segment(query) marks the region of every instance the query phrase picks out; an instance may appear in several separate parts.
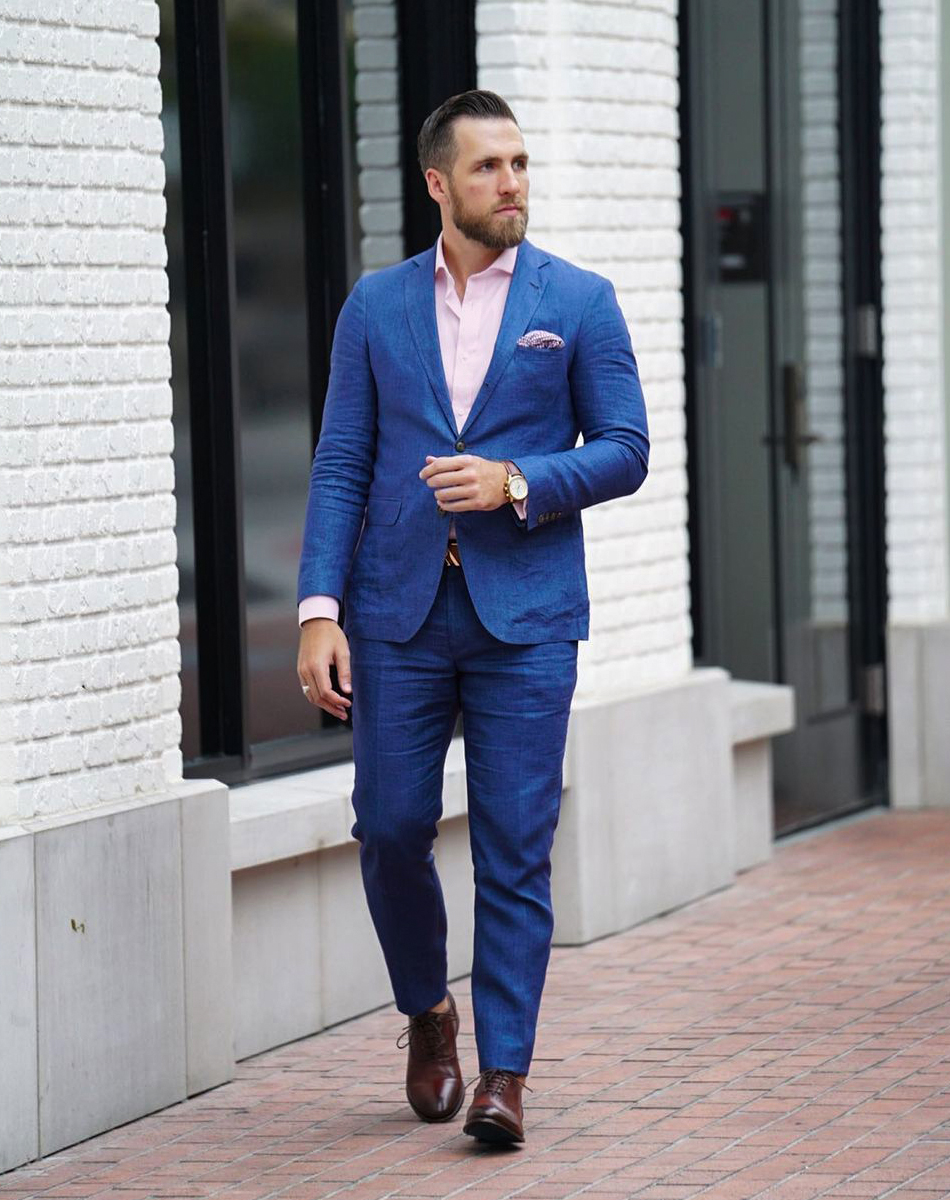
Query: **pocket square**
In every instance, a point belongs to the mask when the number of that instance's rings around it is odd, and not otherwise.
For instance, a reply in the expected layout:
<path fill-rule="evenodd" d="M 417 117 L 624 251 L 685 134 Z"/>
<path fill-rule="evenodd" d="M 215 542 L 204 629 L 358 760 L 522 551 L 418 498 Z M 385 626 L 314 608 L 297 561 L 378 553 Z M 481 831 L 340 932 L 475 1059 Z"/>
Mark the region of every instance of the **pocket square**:
<path fill-rule="evenodd" d="M 563 339 L 555 333 L 539 329 L 535 329 L 518 338 L 517 345 L 522 347 L 538 349 L 558 349 L 563 348 L 565 344 Z"/>

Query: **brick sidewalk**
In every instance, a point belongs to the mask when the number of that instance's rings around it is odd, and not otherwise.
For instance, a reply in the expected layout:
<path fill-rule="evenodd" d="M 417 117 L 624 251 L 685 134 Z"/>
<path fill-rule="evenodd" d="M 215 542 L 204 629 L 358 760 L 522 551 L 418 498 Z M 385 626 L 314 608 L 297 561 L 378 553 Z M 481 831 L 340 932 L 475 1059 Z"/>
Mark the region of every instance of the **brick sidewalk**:
<path fill-rule="evenodd" d="M 404 1020 L 390 1008 L 239 1064 L 236 1081 L 0 1177 L 0 1200 L 31 1197 L 199 1197 L 378 1200 L 594 1197 L 721 1200 L 879 1197 L 936 1200 L 950 1195 L 950 812 L 880 813 L 778 848 L 772 863 L 748 872 L 726 891 L 600 943 L 553 953 L 526 1110 L 526 1147 L 500 1151 L 462 1136 L 460 1118 L 444 1127 L 412 1120 L 401 1087 L 405 1055 L 393 1045 Z M 467 983 L 454 985 L 466 1031 L 471 1029 Z M 464 1071 L 475 1073 L 471 1033 L 459 1039 Z"/>

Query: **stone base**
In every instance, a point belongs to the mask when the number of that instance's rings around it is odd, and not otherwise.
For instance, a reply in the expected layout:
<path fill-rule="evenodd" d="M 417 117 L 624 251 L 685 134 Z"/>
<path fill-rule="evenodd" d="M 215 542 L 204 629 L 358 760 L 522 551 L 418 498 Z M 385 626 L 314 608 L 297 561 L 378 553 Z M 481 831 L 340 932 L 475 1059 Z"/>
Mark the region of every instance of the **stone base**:
<path fill-rule="evenodd" d="M 392 1002 L 392 990 L 363 892 L 356 842 L 234 873 L 234 941 L 235 1055 L 239 1060 Z M 471 965 L 474 894 L 466 818 L 456 817 L 441 822 L 435 853 L 449 917 L 449 977 L 468 975 Z"/>
<path fill-rule="evenodd" d="M 230 1079 L 233 1072 L 230 977 L 231 927 L 227 789 L 214 781 L 188 782 L 166 794 L 4 829 L 0 838 L 0 910 L 5 914 L 0 960 L 0 1167 L 7 1170 Z"/>
<path fill-rule="evenodd" d="M 212 781 L 194 781 L 165 797 L 0 832 L 0 905 L 8 917 L 0 944 L 0 979 L 14 982 L 0 994 L 0 1079 L 14 1083 L 0 1090 L 0 1166 L 14 1166 L 231 1078 L 234 1057 L 244 1058 L 391 1002 L 389 981 L 363 894 L 357 843 L 351 837 L 352 762 L 228 790 Z M 770 856 L 772 803 L 769 738 L 792 725 L 791 690 L 732 681 L 721 669 L 701 669 L 679 682 L 576 707 L 571 716 L 564 768 L 564 792 L 552 873 L 557 944 L 578 944 L 616 932 L 729 885 L 738 871 Z M 457 738 L 448 749 L 443 794 L 443 816 L 435 850 L 448 911 L 450 979 L 471 969 L 474 886 L 468 835 L 463 742 Z"/>
<path fill-rule="evenodd" d="M 730 694 L 736 870 L 741 872 L 769 860 L 772 854 L 774 835 L 772 752 L 771 738 L 795 728 L 795 692 L 790 686 L 733 680 L 730 684 Z"/>
<path fill-rule="evenodd" d="M 888 715 L 890 794 L 891 805 L 897 809 L 950 806 L 950 737 L 947 732 L 950 712 L 950 621 L 903 625 L 891 624 L 888 628 Z"/>
<path fill-rule="evenodd" d="M 579 705 L 572 711 L 564 767 L 564 792 L 552 871 L 557 944 L 578 944 L 624 929 L 730 884 L 736 871 L 765 860 L 771 853 L 772 815 L 770 737 L 793 725 L 792 692 L 787 688 L 733 682 L 721 669 L 703 669 L 676 683 L 596 704 Z M 357 845 L 350 836 L 353 765 L 348 763 L 235 789 L 231 796 L 234 933 L 235 1054 L 240 1059 L 392 1001 L 391 988 L 363 894 Z M 443 797 L 444 813 L 435 850 L 448 910 L 450 977 L 470 971 L 473 924 L 473 874 L 468 841 L 463 743 L 457 738 L 448 750 Z"/>
<path fill-rule="evenodd" d="M 693 672 L 685 681 L 604 703 L 580 705 L 572 712 L 568 750 L 568 779 L 553 857 L 556 944 L 579 944 L 621 930 L 727 885 L 735 875 L 731 772 L 731 744 L 728 675 L 717 668 Z"/>
<path fill-rule="evenodd" d="M 350 837 L 353 764 L 348 763 L 233 790 L 231 798 L 234 934 L 235 1055 L 240 1059 L 392 1002 L 391 986 L 365 900 L 359 865 L 359 845 Z M 467 974 L 471 967 L 474 889 L 465 807 L 465 777 L 461 739 L 451 744 L 446 764 L 442 818 L 434 850 L 448 913 L 450 979 Z"/>

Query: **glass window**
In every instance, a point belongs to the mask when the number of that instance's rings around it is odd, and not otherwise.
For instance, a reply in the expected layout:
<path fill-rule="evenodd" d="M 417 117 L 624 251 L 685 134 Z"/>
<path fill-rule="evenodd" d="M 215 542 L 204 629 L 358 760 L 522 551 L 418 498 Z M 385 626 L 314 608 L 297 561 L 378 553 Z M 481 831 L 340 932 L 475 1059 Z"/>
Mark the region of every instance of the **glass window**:
<path fill-rule="evenodd" d="M 303 699 L 296 681 L 296 573 L 300 541 L 300 493 L 309 476 L 311 429 L 309 399 L 299 85 L 294 0 L 227 0 L 225 5 L 236 299 L 234 333 L 238 370 L 244 539 L 249 742 L 254 743 L 314 730 L 315 711 Z"/>
<path fill-rule="evenodd" d="M 159 0 L 165 159 L 181 619 L 183 751 L 187 772 L 238 780 L 347 753 L 347 726 L 307 704 L 297 686 L 297 572 L 314 443 L 324 389 L 325 348 L 343 298 L 361 276 L 405 257 L 402 132 L 396 0 L 336 0 L 337 7 L 300 8 L 295 0 L 222 0 L 214 6 L 183 9 L 177 30 L 174 0 Z M 243 573 L 229 540 L 230 451 L 233 444 L 241 475 L 233 522 L 243 551 Z M 196 547 L 209 546 L 214 562 L 197 562 L 202 587 L 213 587 L 216 600 L 196 604 Z M 191 371 L 214 383 L 190 388 L 186 313 L 207 346 L 191 347 Z M 235 610 L 244 616 L 247 661 L 242 660 Z M 233 270 L 234 306 L 208 299 L 223 296 Z M 218 92 L 218 19 L 225 63 Z M 227 156 L 219 145 L 221 112 L 226 115 Z M 208 647 L 203 666 L 198 650 L 199 630 Z M 445 44 L 444 55 L 451 65 L 459 48 Z M 466 42 L 462 73 L 473 70 Z M 243 668 L 246 693 L 237 692 Z"/>

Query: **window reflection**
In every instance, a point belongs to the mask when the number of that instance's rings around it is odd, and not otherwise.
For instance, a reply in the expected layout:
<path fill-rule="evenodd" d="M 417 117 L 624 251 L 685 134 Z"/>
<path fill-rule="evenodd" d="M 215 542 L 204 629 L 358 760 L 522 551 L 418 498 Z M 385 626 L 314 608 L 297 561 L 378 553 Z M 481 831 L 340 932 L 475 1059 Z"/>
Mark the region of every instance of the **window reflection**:
<path fill-rule="evenodd" d="M 398 102 L 397 19 L 395 0 L 344 0 L 341 11 L 348 67 L 349 127 L 356 135 L 349 138 L 352 176 L 358 183 L 351 193 L 353 210 L 350 287 L 361 274 L 398 262 L 404 257 L 402 186 L 400 162 L 400 127 Z"/>
<path fill-rule="evenodd" d="M 232 330 L 237 366 L 244 533 L 249 742 L 258 743 L 341 725 L 304 702 L 297 685 L 296 579 L 312 452 L 306 306 L 300 91 L 295 0 L 224 0 L 236 298 Z M 342 174 L 329 172 L 330 186 L 345 188 L 349 215 L 345 229 L 331 231 L 348 243 L 348 286 L 365 273 L 401 260 L 403 254 L 396 9 L 394 0 L 340 0 L 341 66 L 346 93 L 344 109 L 346 158 Z M 159 0 L 160 14 L 170 297 L 181 624 L 183 753 L 186 761 L 200 756 L 190 421 L 180 189 L 179 117 L 175 67 L 174 0 Z"/>
<path fill-rule="evenodd" d="M 227 0 L 227 40 L 237 293 L 236 338 L 238 351 L 244 510 L 250 741 L 256 743 L 340 724 L 303 701 L 297 683 L 296 578 L 311 460 L 306 335 L 301 140 L 295 3 L 291 0 Z M 343 72 L 347 93 L 347 141 L 350 169 L 349 286 L 363 273 L 399 260 L 402 254 L 395 4 L 357 2 L 341 5 Z"/>
<path fill-rule="evenodd" d="M 293 0 L 229 0 L 225 3 L 236 294 L 234 333 L 238 370 L 244 532 L 249 738 L 251 743 L 314 730 L 314 709 L 302 699 L 297 681 L 296 568 L 299 555 L 300 494 L 309 477 L 310 437 L 299 90 L 296 36 L 296 6 Z"/>
<path fill-rule="evenodd" d="M 807 0 L 800 13 L 799 71 L 800 75 L 800 132 L 799 145 L 802 211 L 802 314 L 805 397 L 808 441 L 804 447 L 810 557 L 808 609 L 793 627 L 810 646 L 813 681 L 811 689 L 801 689 L 800 705 L 811 715 L 840 708 L 851 700 L 852 678 L 849 648 L 848 526 L 843 362 L 841 200 L 838 94 L 838 0 Z"/>

